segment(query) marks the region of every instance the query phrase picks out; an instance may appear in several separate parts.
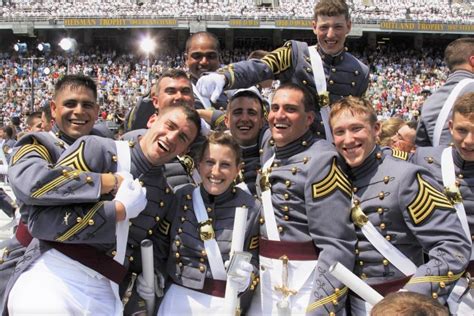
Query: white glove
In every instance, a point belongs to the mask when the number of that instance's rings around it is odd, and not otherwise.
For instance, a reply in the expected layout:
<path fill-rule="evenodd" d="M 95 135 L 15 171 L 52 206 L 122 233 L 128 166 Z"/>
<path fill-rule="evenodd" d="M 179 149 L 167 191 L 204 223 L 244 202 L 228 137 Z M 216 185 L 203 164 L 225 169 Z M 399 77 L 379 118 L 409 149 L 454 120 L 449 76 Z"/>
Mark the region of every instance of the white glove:
<path fill-rule="evenodd" d="M 142 187 L 137 179 L 136 180 L 124 179 L 117 192 L 115 196 L 114 201 L 119 201 L 124 205 L 126 214 L 126 220 L 131 219 L 137 217 L 140 213 L 145 207 L 147 203 L 146 192 L 146 188 Z"/>
<path fill-rule="evenodd" d="M 236 287 L 238 292 L 243 292 L 247 289 L 250 284 L 251 279 L 251 275 L 253 271 L 253 266 L 251 263 L 244 261 L 240 261 L 237 267 L 235 267 L 233 275 L 228 275 L 228 280 L 233 283 Z"/>
<path fill-rule="evenodd" d="M 117 175 L 121 176 L 124 181 L 126 179 L 133 180 L 133 177 L 131 173 L 124 171 L 120 171 L 122 172 L 116 172 Z"/>
<path fill-rule="evenodd" d="M 224 88 L 226 80 L 224 75 L 216 73 L 210 73 L 202 76 L 197 82 L 196 87 L 200 94 L 204 97 L 209 98 L 212 103 L 215 103 L 221 94 Z"/>
<path fill-rule="evenodd" d="M 137 279 L 137 291 L 140 296 L 141 297 L 146 300 L 151 300 L 154 296 L 161 297 L 164 295 L 164 279 L 162 275 L 160 273 L 157 277 L 156 273 L 154 276 L 154 285 L 149 285 L 146 281 L 143 276 L 143 274 L 140 274 Z"/>

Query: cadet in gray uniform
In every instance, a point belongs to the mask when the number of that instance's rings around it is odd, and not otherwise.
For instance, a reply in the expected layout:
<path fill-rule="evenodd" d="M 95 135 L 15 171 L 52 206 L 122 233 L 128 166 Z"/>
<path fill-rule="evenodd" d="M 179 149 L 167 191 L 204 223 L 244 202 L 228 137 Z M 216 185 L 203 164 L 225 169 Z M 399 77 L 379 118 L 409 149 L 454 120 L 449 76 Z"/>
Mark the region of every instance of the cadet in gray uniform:
<path fill-rule="evenodd" d="M 353 201 L 352 217 L 357 226 L 358 243 L 356 250 L 357 257 L 354 272 L 383 295 L 396 291 L 402 288 L 432 297 L 444 304 L 451 290 L 463 273 L 469 259 L 471 245 L 464 233 L 451 203 L 442 192 L 435 179 L 424 168 L 387 156 L 376 144 L 376 137 L 380 129 L 374 109 L 368 101 L 354 97 L 347 97 L 333 105 L 330 118 L 335 144 L 338 151 L 350 167 L 349 176 L 352 181 Z M 366 315 L 372 307 L 355 296 L 351 296 L 351 308 L 354 315 Z M 428 253 L 429 261 L 423 262 L 423 252 Z"/>
<path fill-rule="evenodd" d="M 261 220 L 261 238 L 259 243 L 260 265 L 260 287 L 254 297 L 248 315 L 274 314 L 279 313 L 288 314 L 345 315 L 345 305 L 348 289 L 340 282 L 329 274 L 328 267 L 338 261 L 351 270 L 354 264 L 356 235 L 349 215 L 350 207 L 351 185 L 343 171 L 336 151 L 330 143 L 321 139 L 317 139 L 309 129 L 314 117 L 312 109 L 314 99 L 305 89 L 294 84 L 284 84 L 277 89 L 273 97 L 268 118 L 269 129 L 263 137 L 262 174 L 259 182 L 264 210 Z"/>
<path fill-rule="evenodd" d="M 313 27 L 318 42 L 315 56 L 319 55 L 322 62 L 313 61 L 307 43 L 295 41 L 289 41 L 279 48 L 271 52 L 261 59 L 253 59 L 232 64 L 218 70 L 217 73 L 202 77 L 197 84 L 198 90 L 205 96 L 211 97 L 211 102 L 218 95 L 223 88 L 228 89 L 246 88 L 269 79 L 279 80 L 283 83 L 290 82 L 306 86 L 318 100 L 318 106 L 313 109 L 319 112 L 319 108 L 328 105 L 341 98 L 349 95 L 362 96 L 368 87 L 368 67 L 345 50 L 344 44 L 346 36 L 351 31 L 351 24 L 348 7 L 344 0 L 322 0 L 315 5 Z M 318 113 L 316 127 L 318 132 L 323 136 L 324 130 L 319 124 L 320 119 Z M 320 85 L 317 81 L 322 81 Z"/>
<path fill-rule="evenodd" d="M 9 169 L 9 178 L 12 189 L 20 205 L 21 218 L 15 236 L 9 241 L 0 261 L 0 305 L 3 300 L 4 290 L 18 260 L 23 254 L 32 238 L 26 227 L 30 209 L 32 205 L 46 205 L 63 200 L 63 196 L 55 195 L 51 192 L 47 194 L 36 194 L 39 188 L 38 179 L 43 178 L 49 175 L 54 176 L 50 168 L 52 164 L 56 163 L 62 152 L 78 138 L 85 135 L 101 135 L 93 127 L 98 115 L 99 108 L 96 102 L 96 86 L 92 79 L 83 76 L 67 75 L 57 82 L 55 89 L 55 94 L 51 103 L 52 114 L 56 122 L 51 132 L 40 132 L 27 135 L 18 141 L 13 151 Z M 84 202 L 97 200 L 97 190 L 88 191 L 88 186 L 82 186 L 80 191 L 75 195 Z M 105 190 L 113 190 L 114 178 L 104 174 L 102 181 Z M 85 179 L 81 179 L 83 185 Z M 109 179 L 109 187 L 106 186 Z"/>
<path fill-rule="evenodd" d="M 157 117 L 161 109 L 178 104 L 182 104 L 193 108 L 194 100 L 192 85 L 188 75 L 184 71 L 176 69 L 172 69 L 165 72 L 158 81 L 155 86 L 155 91 L 153 99 L 153 104 L 156 111 L 148 120 L 147 127 L 151 126 Z M 162 166 L 163 172 L 167 180 L 168 184 L 172 189 L 178 185 L 186 183 L 192 183 L 191 175 L 194 163 L 193 164 L 192 155 L 186 154 L 174 159 Z"/>
<path fill-rule="evenodd" d="M 452 139 L 448 129 L 448 119 L 443 123 L 441 135 L 439 144 L 433 144 L 433 137 L 436 124 L 442 108 L 448 98 L 457 85 L 462 81 L 468 79 L 472 80 L 465 85 L 458 93 L 459 96 L 469 92 L 474 92 L 474 59 L 471 57 L 474 56 L 474 37 L 468 37 L 464 38 L 460 38 L 450 43 L 446 48 L 444 53 L 445 57 L 445 62 L 450 72 L 446 83 L 428 98 L 424 103 L 421 110 L 421 116 L 417 127 L 416 142 L 417 147 L 427 146 L 448 145 Z"/>
<path fill-rule="evenodd" d="M 262 129 L 265 124 L 265 120 L 263 106 L 263 99 L 256 86 L 248 89 L 241 89 L 236 91 L 231 97 L 225 117 L 225 124 L 236 141 L 241 147 L 243 162 L 240 180 L 246 184 L 252 194 L 256 196 L 256 183 L 257 173 L 260 168 L 260 147 L 262 133 Z"/>
<path fill-rule="evenodd" d="M 474 123 L 474 91 L 459 97 L 454 106 L 452 119 L 448 122 L 454 146 L 423 147 L 419 148 L 411 158 L 412 162 L 428 169 L 434 176 L 440 185 L 444 187 L 447 194 L 456 209 L 458 216 L 463 224 L 463 230 L 471 241 L 474 241 Z M 469 315 L 474 309 L 474 290 L 466 291 L 466 287 L 474 281 L 474 255 L 471 248 L 470 263 L 466 269 L 466 273 L 459 282 L 459 289 L 455 289 L 452 293 L 449 302 L 451 315 Z"/>
<path fill-rule="evenodd" d="M 199 187 L 188 184 L 178 189 L 174 202 L 170 207 L 166 219 L 169 224 L 163 235 L 163 245 L 170 251 L 162 258 L 166 263 L 166 270 L 173 283 L 166 293 L 157 315 L 201 315 L 207 311 L 225 315 L 226 302 L 223 296 L 230 281 L 242 293 L 249 289 L 254 289 L 256 284 L 255 273 L 258 269 L 258 247 L 259 227 L 258 220 L 262 205 L 249 194 L 238 187 L 234 186 L 234 181 L 239 172 L 240 156 L 240 148 L 230 135 L 219 133 L 211 133 L 197 157 L 199 173 L 203 181 Z M 230 259 L 231 250 L 251 252 L 251 263 L 243 262 L 237 277 L 227 275 L 224 263 Z M 235 219 L 243 209 L 247 209 L 247 216 L 242 218 L 245 228 L 245 232 L 237 230 Z M 215 242 L 217 249 L 213 249 L 211 242 Z M 199 199 L 204 204 L 199 206 Z"/>
<path fill-rule="evenodd" d="M 80 270 L 86 270 L 101 279 L 110 280 L 119 284 L 125 274 L 128 263 L 134 261 L 131 255 L 137 243 L 152 231 L 157 232 L 159 221 L 156 216 L 163 215 L 158 196 L 149 199 L 151 204 L 142 218 L 138 218 L 134 223 L 138 229 L 131 229 L 129 243 L 124 254 L 126 258 L 123 266 L 113 260 L 116 231 L 116 223 L 136 216 L 129 216 L 126 203 L 122 203 L 127 213 L 123 213 L 115 203 L 109 201 L 113 196 L 113 192 L 100 198 L 103 200 L 95 204 L 76 204 L 60 206 L 36 207 L 30 212 L 29 229 L 32 235 L 41 241 L 31 244 L 22 262 L 18 265 L 10 285 L 15 284 L 11 292 L 14 297 L 9 300 L 9 308 L 20 312 L 22 307 L 17 304 L 23 297 L 40 290 L 35 287 L 36 282 L 27 282 L 35 274 L 31 272 L 40 269 L 43 261 L 51 258 L 44 255 L 46 250 L 53 248 L 56 252 L 46 252 L 46 254 L 61 255 L 62 260 L 76 260 Z M 162 111 L 160 117 L 130 151 L 130 173 L 135 177 L 148 172 L 152 166 L 162 164 L 187 148 L 196 136 L 201 124 L 196 112 L 182 105 L 177 105 Z M 102 184 L 99 179 L 89 171 L 110 172 L 123 171 L 119 166 L 123 164 L 124 151 L 113 141 L 94 137 L 80 139 L 65 152 L 53 170 L 60 176 L 70 176 L 67 183 L 47 183 L 43 186 L 44 190 L 51 190 L 63 196 L 67 192 L 69 196 L 74 197 L 75 187 L 84 185 L 74 180 L 86 176 L 86 185 L 96 188 Z M 57 293 L 57 288 L 50 286 L 44 293 L 45 297 L 38 298 L 29 308 L 40 308 L 43 300 L 49 295 L 55 296 L 55 301 L 66 302 L 62 305 L 43 306 L 49 314 L 58 311 L 94 308 L 93 305 L 86 307 L 92 293 L 87 290 L 77 291 L 69 286 L 62 289 L 61 294 Z M 80 301 L 79 305 L 72 304 L 71 296 Z M 29 267 L 28 273 L 23 277 L 22 271 Z M 71 271 L 73 283 L 76 271 Z M 75 203 L 74 199 L 70 198 L 68 203 Z M 154 189 L 151 194 L 161 193 Z M 38 260 L 39 252 L 44 253 Z M 106 292 L 99 290 L 106 297 Z M 64 271 L 54 270 L 60 274 Z M 118 189 L 118 195 L 122 185 Z"/>
<path fill-rule="evenodd" d="M 212 33 L 204 31 L 193 33 L 186 41 L 185 56 L 185 64 L 191 77 L 191 81 L 194 86 L 200 77 L 207 72 L 215 72 L 220 67 L 222 60 L 220 54 L 220 46 L 218 38 Z M 213 100 L 211 106 L 218 110 L 225 110 L 227 107 L 228 100 L 225 93 L 221 93 L 217 98 Z M 193 88 L 195 101 L 194 106 L 197 109 L 205 109 L 208 100 L 203 100 L 202 96 Z"/>

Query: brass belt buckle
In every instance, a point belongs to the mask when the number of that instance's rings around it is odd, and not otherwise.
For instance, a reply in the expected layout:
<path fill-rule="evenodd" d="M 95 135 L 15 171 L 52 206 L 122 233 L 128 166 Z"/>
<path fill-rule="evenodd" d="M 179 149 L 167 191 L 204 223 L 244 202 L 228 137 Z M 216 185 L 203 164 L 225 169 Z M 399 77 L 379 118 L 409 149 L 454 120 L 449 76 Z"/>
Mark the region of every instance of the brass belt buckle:
<path fill-rule="evenodd" d="M 206 220 L 208 221 L 200 222 L 199 225 L 199 232 L 201 240 L 204 241 L 208 240 L 213 239 L 215 238 L 215 234 L 213 229 L 212 224 L 210 220 Z"/>

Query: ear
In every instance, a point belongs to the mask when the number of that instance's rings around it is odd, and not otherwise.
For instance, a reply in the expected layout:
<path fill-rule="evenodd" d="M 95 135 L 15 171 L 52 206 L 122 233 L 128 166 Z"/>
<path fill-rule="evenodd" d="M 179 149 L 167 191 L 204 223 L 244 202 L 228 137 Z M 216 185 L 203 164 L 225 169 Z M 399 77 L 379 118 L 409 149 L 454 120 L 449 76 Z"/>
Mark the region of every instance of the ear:
<path fill-rule="evenodd" d="M 229 115 L 230 114 L 226 113 L 224 119 L 224 123 L 228 130 L 229 128 L 230 130 L 230 122 Z"/>
<path fill-rule="evenodd" d="M 346 33 L 346 37 L 350 32 L 352 28 L 352 24 L 351 20 L 347 20 L 346 23 L 348 30 L 347 35 Z"/>
<path fill-rule="evenodd" d="M 314 34 L 317 35 L 317 21 L 313 20 L 312 23 L 312 29 Z"/>
<path fill-rule="evenodd" d="M 307 112 L 307 127 L 310 127 L 313 123 L 315 119 L 315 115 L 314 111 L 311 111 Z"/>
<path fill-rule="evenodd" d="M 57 119 L 56 116 L 56 108 L 57 108 L 54 100 L 51 100 L 50 104 L 51 114 L 52 119 L 56 120 Z"/>
<path fill-rule="evenodd" d="M 152 97 L 152 101 L 153 105 L 155 108 L 155 109 L 159 109 L 159 101 L 158 94 L 154 94 Z"/>
<path fill-rule="evenodd" d="M 453 135 L 453 121 L 451 118 L 448 122 L 448 124 L 449 130 L 451 135 Z"/>
<path fill-rule="evenodd" d="M 381 130 L 381 124 L 378 120 L 374 125 L 374 127 L 373 127 L 377 137 L 379 137 Z"/>
<path fill-rule="evenodd" d="M 152 114 L 152 117 L 151 115 L 147 122 L 147 128 L 150 129 L 153 124 L 157 119 L 157 115 L 156 113 Z"/>

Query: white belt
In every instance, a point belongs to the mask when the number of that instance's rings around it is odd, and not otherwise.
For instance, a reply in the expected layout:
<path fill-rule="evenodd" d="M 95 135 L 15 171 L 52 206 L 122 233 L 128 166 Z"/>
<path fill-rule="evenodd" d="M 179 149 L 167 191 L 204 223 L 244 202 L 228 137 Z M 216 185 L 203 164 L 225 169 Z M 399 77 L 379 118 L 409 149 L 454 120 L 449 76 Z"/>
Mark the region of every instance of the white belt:
<path fill-rule="evenodd" d="M 272 202 L 271 197 L 271 188 L 260 188 L 264 214 L 265 224 L 267 235 L 268 240 L 280 241 L 280 239 L 278 231 Z M 270 159 L 265 162 L 262 168 L 262 176 L 266 176 L 270 167 L 273 163 L 275 157 L 275 153 Z M 260 180 L 258 184 L 260 187 Z"/>
<path fill-rule="evenodd" d="M 124 262 L 127 246 L 129 230 L 129 222 L 124 220 L 125 221 L 118 221 L 116 224 L 116 254 L 113 259 L 119 263 L 119 264 L 123 264 Z M 117 154 L 117 172 L 130 172 L 131 168 L 131 156 L 130 147 L 127 141 L 115 141 Z M 120 297 L 119 292 L 118 284 L 110 280 L 111 287 L 117 300 L 116 305 L 117 310 L 122 310 L 123 306 L 122 306 Z"/>
<path fill-rule="evenodd" d="M 446 100 L 439 114 L 434 128 L 433 137 L 433 143 L 432 141 L 433 146 L 438 146 L 440 143 L 440 139 L 442 131 L 448 118 L 454 103 L 462 89 L 467 85 L 471 83 L 474 83 L 474 79 L 467 78 L 460 81 L 454 88 Z"/>
<path fill-rule="evenodd" d="M 452 154 L 452 147 L 448 147 L 443 150 L 441 158 L 441 167 L 443 183 L 444 187 L 448 189 L 450 188 L 454 188 L 459 191 L 455 183 L 455 169 Z M 463 230 L 469 241 L 471 241 L 471 235 L 467 218 L 466 212 L 462 201 L 457 203 L 453 203 L 454 208 L 456 209 L 456 213 L 461 223 Z M 471 259 L 473 261 L 474 253 L 471 253 Z"/>
<path fill-rule="evenodd" d="M 114 260 L 121 264 L 124 262 L 127 244 L 129 225 L 128 221 L 120 221 L 116 223 L 116 241 L 117 245 L 116 254 L 114 257 Z M 130 147 L 127 141 L 115 141 L 117 154 L 117 172 L 130 172 L 131 166 L 131 158 Z"/>
<path fill-rule="evenodd" d="M 315 46 L 309 46 L 308 48 L 310 56 L 313 74 L 316 89 L 321 100 L 322 98 L 324 102 L 320 102 L 320 111 L 325 130 L 326 138 L 329 142 L 333 142 L 332 133 L 330 128 L 329 119 L 329 115 L 330 111 L 327 87 L 326 78 L 322 61 L 321 57 L 317 51 Z M 325 104 L 326 101 L 328 104 Z"/>
<path fill-rule="evenodd" d="M 205 206 L 200 192 L 200 188 L 199 186 L 193 190 L 193 206 L 197 221 L 200 223 L 200 237 L 201 235 L 202 229 L 206 229 L 206 233 L 210 234 L 203 240 L 213 279 L 222 280 L 227 280 L 227 275 L 224 266 L 222 256 L 217 243 L 214 236 L 214 232 L 211 223 L 207 221 L 209 220 Z"/>
<path fill-rule="evenodd" d="M 409 276 L 414 274 L 417 268 L 417 266 L 399 250 L 382 236 L 368 219 L 368 218 L 363 212 L 360 206 L 353 206 L 351 213 L 353 220 L 361 230 L 366 238 L 382 256 L 383 256 L 394 266 L 406 276 Z M 357 219 L 365 217 L 365 221 Z"/>

